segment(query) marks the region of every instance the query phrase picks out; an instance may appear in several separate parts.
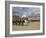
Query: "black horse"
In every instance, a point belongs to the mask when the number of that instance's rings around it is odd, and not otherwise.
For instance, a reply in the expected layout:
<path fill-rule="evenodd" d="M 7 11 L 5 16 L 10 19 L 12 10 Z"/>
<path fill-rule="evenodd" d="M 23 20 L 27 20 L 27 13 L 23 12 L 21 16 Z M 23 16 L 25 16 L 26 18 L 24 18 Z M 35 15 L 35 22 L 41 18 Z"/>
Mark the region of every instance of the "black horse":
<path fill-rule="evenodd" d="M 19 24 L 24 24 L 26 22 L 24 20 L 18 19 L 20 20 L 13 21 L 13 26 L 15 22 L 16 26 L 17 24 L 21 25 Z"/>

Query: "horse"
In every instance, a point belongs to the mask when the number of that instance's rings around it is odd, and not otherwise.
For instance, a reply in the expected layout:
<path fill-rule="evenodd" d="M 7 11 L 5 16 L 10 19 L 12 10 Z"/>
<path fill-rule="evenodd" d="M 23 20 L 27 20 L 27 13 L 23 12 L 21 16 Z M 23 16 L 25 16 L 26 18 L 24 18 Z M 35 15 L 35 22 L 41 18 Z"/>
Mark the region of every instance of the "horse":
<path fill-rule="evenodd" d="M 13 21 L 13 26 L 15 22 L 16 26 L 17 24 L 21 25 L 19 24 L 24 24 L 25 22 L 26 21 L 19 19 L 21 20 L 17 19 L 19 20 Z"/>

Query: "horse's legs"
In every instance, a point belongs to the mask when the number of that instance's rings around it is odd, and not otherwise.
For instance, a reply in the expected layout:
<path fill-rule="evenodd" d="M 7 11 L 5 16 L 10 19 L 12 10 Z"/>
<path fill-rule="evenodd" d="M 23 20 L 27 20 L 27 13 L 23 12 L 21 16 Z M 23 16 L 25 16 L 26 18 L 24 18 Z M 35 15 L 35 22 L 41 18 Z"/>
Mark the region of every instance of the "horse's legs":
<path fill-rule="evenodd" d="M 13 26 L 15 22 L 13 20 Z"/>
<path fill-rule="evenodd" d="M 17 26 L 17 23 L 16 24 Z"/>
<path fill-rule="evenodd" d="M 14 26 L 14 23 L 13 24 Z"/>

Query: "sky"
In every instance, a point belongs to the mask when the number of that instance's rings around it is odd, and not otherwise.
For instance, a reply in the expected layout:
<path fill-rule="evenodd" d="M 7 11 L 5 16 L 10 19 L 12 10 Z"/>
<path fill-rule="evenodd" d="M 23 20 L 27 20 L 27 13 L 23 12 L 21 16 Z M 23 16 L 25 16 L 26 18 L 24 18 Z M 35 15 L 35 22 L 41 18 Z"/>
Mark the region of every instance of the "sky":
<path fill-rule="evenodd" d="M 29 7 L 12 7 L 12 13 L 14 17 L 14 15 L 19 16 L 23 16 L 23 15 L 27 16 L 36 15 L 40 14 L 40 8 L 31 7 L 33 8 Z"/>

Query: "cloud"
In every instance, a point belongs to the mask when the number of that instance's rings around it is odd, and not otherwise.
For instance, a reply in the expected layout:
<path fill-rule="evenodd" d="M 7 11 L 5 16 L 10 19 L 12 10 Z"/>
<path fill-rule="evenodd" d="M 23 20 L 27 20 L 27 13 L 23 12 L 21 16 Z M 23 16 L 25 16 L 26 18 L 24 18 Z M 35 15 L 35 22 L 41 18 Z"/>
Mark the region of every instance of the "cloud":
<path fill-rule="evenodd" d="M 12 11 L 13 15 L 21 16 L 24 15 L 29 16 L 33 15 L 40 14 L 40 8 L 33 8 L 29 7 L 31 8 L 27 7 L 13 7 Z"/>

